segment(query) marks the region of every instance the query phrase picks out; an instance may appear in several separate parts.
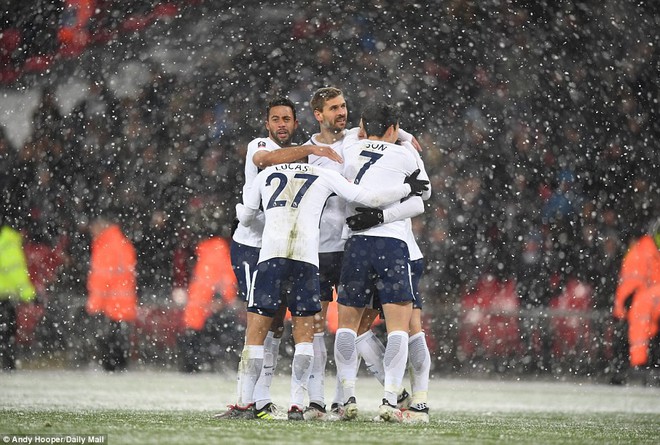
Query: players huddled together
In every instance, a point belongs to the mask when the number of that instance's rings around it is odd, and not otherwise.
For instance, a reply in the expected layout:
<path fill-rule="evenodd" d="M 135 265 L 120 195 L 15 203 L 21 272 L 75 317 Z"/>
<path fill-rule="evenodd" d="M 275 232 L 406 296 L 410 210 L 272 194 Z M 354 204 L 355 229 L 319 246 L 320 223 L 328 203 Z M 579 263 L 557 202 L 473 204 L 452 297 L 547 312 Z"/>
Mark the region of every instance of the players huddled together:
<path fill-rule="evenodd" d="M 402 423 L 428 423 L 427 393 L 431 360 L 421 323 L 422 300 L 417 286 L 424 267 L 422 255 L 413 235 L 411 219 L 424 211 L 424 200 L 431 196 L 429 180 L 419 153 L 419 144 L 413 136 L 399 128 L 400 116 L 397 107 L 380 101 L 363 106 L 359 127 L 348 129 L 348 108 L 342 91 L 332 86 L 318 89 L 309 102 L 320 129 L 303 146 L 291 143 L 298 126 L 294 103 L 282 96 L 268 102 L 265 126 L 269 136 L 256 138 L 248 144 L 245 165 L 245 182 L 240 203 L 236 207 L 237 220 L 231 247 L 232 263 L 247 310 L 247 330 L 237 373 L 237 401 L 215 417 L 221 419 L 357 420 L 358 416 L 356 384 L 361 360 L 383 386 L 383 397 L 375 421 Z M 272 402 L 270 391 L 287 309 L 291 315 L 295 350 L 291 366 L 290 402 L 286 411 Z M 335 395 L 329 408 L 325 402 L 325 378 L 327 355 L 325 337 L 327 308 L 337 294 L 338 322 L 334 345 L 336 370 Z M 377 316 L 383 317 L 388 335 L 384 345 L 370 328 Z M 411 378 L 410 393 L 403 387 L 406 368 Z"/>

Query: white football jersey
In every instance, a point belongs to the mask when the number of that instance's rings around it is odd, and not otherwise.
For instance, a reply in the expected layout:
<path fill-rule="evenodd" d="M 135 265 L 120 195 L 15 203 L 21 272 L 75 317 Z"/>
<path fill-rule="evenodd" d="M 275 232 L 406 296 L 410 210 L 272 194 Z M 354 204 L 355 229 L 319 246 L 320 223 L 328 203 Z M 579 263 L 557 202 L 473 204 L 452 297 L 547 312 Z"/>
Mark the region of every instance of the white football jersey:
<path fill-rule="evenodd" d="M 320 234 L 319 221 L 327 199 L 333 193 L 348 201 L 354 201 L 369 207 L 379 207 L 398 201 L 409 194 L 411 188 L 401 180 L 396 182 L 390 182 L 390 188 L 370 191 L 349 182 L 337 172 L 308 164 L 277 164 L 267 168 L 258 174 L 253 185 L 245 195 L 243 206 L 237 206 L 237 213 L 242 225 L 251 223 L 261 205 L 264 210 L 265 224 L 259 262 L 274 258 L 286 258 L 311 263 L 318 267 L 319 239 Z"/>
<path fill-rule="evenodd" d="M 278 144 L 268 137 L 254 138 L 248 145 L 247 148 L 244 171 L 245 181 L 242 192 L 242 201 L 244 202 L 246 195 L 254 183 L 254 180 L 259 172 L 259 168 L 254 164 L 253 159 L 254 154 L 260 150 L 273 151 L 281 148 Z M 248 227 L 239 224 L 232 238 L 235 242 L 252 247 L 261 247 L 264 221 L 263 214 L 259 214 L 254 222 Z"/>
<path fill-rule="evenodd" d="M 332 196 L 328 201 L 322 215 L 320 225 L 321 234 L 320 239 L 319 252 L 323 253 L 332 252 L 340 252 L 344 250 L 344 246 L 345 240 L 342 236 L 343 225 L 345 224 L 345 212 L 346 202 L 341 198 L 337 196 Z M 345 147 L 355 144 L 358 140 L 359 127 L 348 130 L 344 130 L 344 136 L 329 146 L 343 157 L 343 151 Z M 343 164 L 338 163 L 327 158 L 314 155 L 310 155 L 308 159 L 309 164 L 316 165 L 342 173 L 343 171 Z M 306 144 L 309 145 L 328 145 L 317 141 L 316 138 L 319 134 L 314 134 Z"/>
<path fill-rule="evenodd" d="M 406 243 L 408 247 L 409 253 L 409 260 L 414 261 L 423 258 L 423 255 L 416 241 L 414 233 L 412 229 L 412 222 L 410 218 L 405 220 L 407 228 L 407 236 Z"/>
<path fill-rule="evenodd" d="M 375 192 L 390 184 L 400 183 L 418 168 L 417 157 L 409 148 L 400 145 L 379 141 L 374 141 L 365 139 L 344 149 L 344 176 L 352 182 Z M 405 220 L 390 221 L 359 232 L 359 235 L 397 238 L 404 241 L 408 239 L 409 231 Z M 352 215 L 356 213 L 354 203 L 347 203 L 347 215 Z M 354 232 L 348 231 L 348 237 Z M 381 207 L 386 208 L 391 206 Z"/>
<path fill-rule="evenodd" d="M 424 212 L 424 205 L 421 201 L 421 207 L 418 206 L 419 202 L 412 202 L 418 197 L 414 197 L 408 199 L 401 203 L 396 203 L 388 208 L 384 213 L 384 220 L 387 222 L 401 219 L 406 221 L 408 234 L 406 242 L 409 250 L 409 256 L 411 261 L 417 260 L 424 257 L 416 241 L 412 227 L 412 222 L 411 218 Z M 420 170 L 419 179 L 429 180 L 423 161 L 418 151 L 413 147 L 411 143 L 405 141 L 400 144 L 409 149 L 414 155 L 417 161 L 417 166 Z M 427 190 L 422 193 L 421 200 L 426 200 L 430 198 L 431 194 L 431 185 L 429 181 Z"/>

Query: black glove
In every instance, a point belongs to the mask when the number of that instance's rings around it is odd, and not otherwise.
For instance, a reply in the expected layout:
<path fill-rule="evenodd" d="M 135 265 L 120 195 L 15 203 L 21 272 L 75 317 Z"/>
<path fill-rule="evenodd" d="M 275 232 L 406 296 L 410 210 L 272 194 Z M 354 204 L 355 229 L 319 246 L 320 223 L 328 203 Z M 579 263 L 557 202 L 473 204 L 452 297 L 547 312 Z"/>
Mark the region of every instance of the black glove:
<path fill-rule="evenodd" d="M 404 179 L 404 183 L 410 184 L 411 190 L 411 195 L 421 195 L 424 191 L 428 190 L 428 186 L 429 182 L 430 181 L 417 179 L 420 173 L 420 169 L 416 169 L 412 174 L 408 176 Z"/>
<path fill-rule="evenodd" d="M 381 223 L 383 223 L 383 211 L 379 209 L 375 208 L 357 207 L 356 210 L 358 213 L 345 219 L 347 224 L 350 229 L 356 231 L 368 229 Z"/>

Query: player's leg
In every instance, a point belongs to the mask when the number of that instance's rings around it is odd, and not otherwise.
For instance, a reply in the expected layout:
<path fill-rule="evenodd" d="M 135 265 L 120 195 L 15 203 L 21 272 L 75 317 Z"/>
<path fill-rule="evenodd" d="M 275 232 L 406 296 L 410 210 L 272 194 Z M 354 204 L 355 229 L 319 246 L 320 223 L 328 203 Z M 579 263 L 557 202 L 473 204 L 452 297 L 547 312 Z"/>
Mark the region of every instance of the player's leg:
<path fill-rule="evenodd" d="M 408 358 L 408 345 L 413 296 L 410 273 L 408 248 L 405 241 L 385 237 L 375 240 L 373 252 L 374 257 L 373 264 L 378 277 L 378 297 L 382 305 L 388 335 L 384 358 L 384 395 L 383 402 L 379 410 L 381 418 L 386 421 L 401 422 L 402 418 L 401 410 L 397 408 L 397 400 L 402 384 Z"/>
<path fill-rule="evenodd" d="M 242 386 L 241 400 L 249 405 L 254 403 L 254 387 L 261 374 L 264 356 L 264 342 L 272 320 L 272 316 L 265 315 L 253 312 L 247 312 L 247 324 L 245 345 L 241 357 L 241 361 L 243 365 L 240 370 L 241 374 Z"/>
<path fill-rule="evenodd" d="M 273 378 L 275 373 L 279 356 L 279 350 L 287 307 L 282 305 L 274 315 L 271 325 L 264 341 L 264 356 L 261 374 L 255 385 L 253 393 L 255 402 L 255 408 L 260 409 L 272 402 L 270 390 Z"/>
<path fill-rule="evenodd" d="M 254 418 L 255 414 L 254 405 L 254 389 L 262 370 L 264 354 L 263 344 L 272 323 L 273 317 L 280 305 L 279 298 L 272 298 L 271 286 L 276 286 L 278 281 L 277 270 L 268 267 L 268 262 L 257 265 L 251 265 L 250 261 L 258 257 L 258 250 L 232 242 L 232 262 L 237 278 L 242 277 L 238 280 L 241 293 L 247 304 L 249 299 L 246 331 L 244 345 L 238 365 L 237 378 L 237 403 L 230 406 L 226 412 L 216 415 L 216 419 Z M 261 276 L 256 272 L 261 266 Z M 259 278 L 260 285 L 256 284 Z M 247 289 L 241 288 L 248 285 Z"/>
<path fill-rule="evenodd" d="M 383 360 L 385 347 L 378 337 L 374 333 L 371 328 L 373 324 L 380 312 L 380 308 L 366 308 L 361 319 L 357 334 L 356 346 L 359 357 L 363 360 L 369 372 L 373 374 L 382 385 L 384 384 L 384 375 Z"/>
<path fill-rule="evenodd" d="M 313 349 L 314 347 L 314 361 L 308 389 L 310 403 L 306 410 L 306 419 L 324 419 L 326 414 L 325 397 L 325 374 L 328 354 L 325 341 L 326 317 L 329 305 L 333 298 L 335 288 L 339 281 L 342 262 L 343 252 L 319 253 L 319 275 L 320 297 L 322 309 L 315 317 Z"/>
<path fill-rule="evenodd" d="M 357 376 L 358 356 L 355 341 L 365 307 L 369 306 L 371 297 L 375 294 L 371 264 L 370 241 L 366 236 L 353 236 L 347 240 L 344 253 L 344 260 L 342 264 L 340 280 L 337 293 L 338 321 L 334 345 L 334 354 L 337 376 L 340 381 L 344 398 L 343 407 L 339 410 L 342 419 L 349 420 L 357 417 L 357 405 L 355 395 L 355 387 Z"/>
<path fill-rule="evenodd" d="M 383 309 L 387 323 L 387 331 L 388 335 L 384 358 L 385 380 L 384 386 L 385 392 L 385 398 L 391 403 L 396 405 L 397 395 L 402 384 L 408 357 L 408 343 L 409 337 L 408 330 L 412 313 L 412 304 L 403 302 L 401 303 L 388 303 L 383 305 Z"/>
<path fill-rule="evenodd" d="M 321 304 L 322 310 L 314 316 L 313 337 L 314 360 L 310 377 L 308 390 L 309 394 L 309 408 L 318 411 L 318 417 L 322 417 L 325 412 L 325 375 L 327 360 L 327 350 L 325 342 L 325 321 L 330 301 L 322 299 Z"/>
<path fill-rule="evenodd" d="M 288 416 L 290 420 L 304 420 L 303 410 L 305 397 L 312 369 L 314 358 L 314 350 L 312 342 L 314 338 L 314 315 L 301 317 L 297 316 L 293 316 L 293 323 L 292 332 L 295 344 L 295 350 L 292 364 L 291 381 L 291 402 Z"/>
<path fill-rule="evenodd" d="M 419 288 L 419 283 L 425 267 L 423 259 L 422 258 L 410 262 L 411 281 L 414 300 L 409 332 L 408 357 L 408 367 L 411 383 L 411 389 L 412 395 L 410 405 L 404 414 L 404 422 L 417 423 L 427 423 L 429 419 L 427 402 L 428 398 L 428 389 L 431 359 L 422 324 L 422 312 L 423 300 Z"/>
<path fill-rule="evenodd" d="M 401 410 L 397 406 L 397 397 L 403 382 L 408 356 L 408 328 L 412 311 L 412 303 L 387 303 L 382 305 L 386 320 L 388 333 L 384 359 L 384 370 L 385 374 L 383 403 L 378 411 L 382 420 L 394 422 L 401 422 L 403 418 Z"/>
<path fill-rule="evenodd" d="M 334 348 L 334 352 L 338 378 L 341 382 L 345 399 L 347 400 L 351 397 L 355 397 L 355 384 L 357 377 L 357 350 L 355 344 L 357 336 L 357 331 L 361 317 L 364 308 L 347 306 L 338 303 L 338 327 L 335 338 Z"/>
<path fill-rule="evenodd" d="M 410 326 L 408 349 L 408 367 L 411 383 L 412 399 L 409 407 L 404 416 L 404 421 L 414 423 L 418 422 L 425 423 L 429 421 L 427 401 L 428 401 L 428 390 L 431 359 L 424 332 L 422 329 L 422 312 L 421 308 L 414 308 Z"/>
<path fill-rule="evenodd" d="M 321 311 L 320 290 L 317 266 L 308 263 L 295 261 L 292 263 L 291 290 L 288 300 L 288 306 L 293 318 L 292 334 L 295 344 L 295 351 L 292 364 L 291 383 L 291 402 L 288 414 L 289 420 L 304 420 L 303 406 L 314 361 L 314 320 L 316 315 Z"/>
<path fill-rule="evenodd" d="M 230 247 L 230 257 L 234 273 L 237 280 L 239 296 L 247 306 L 248 297 L 256 269 L 259 255 L 259 248 L 249 246 L 238 243 L 232 240 Z M 241 400 L 242 389 L 241 372 L 242 364 L 240 360 L 242 359 L 242 353 L 238 365 L 236 395 L 237 393 L 237 403 L 234 405 L 230 405 L 228 411 L 224 413 L 214 416 L 217 418 L 230 418 L 241 417 L 241 413 L 250 418 L 251 411 L 248 413 L 240 408 L 247 407 L 247 403 Z M 240 346 L 236 345 L 237 349 Z"/>
<path fill-rule="evenodd" d="M 384 366 L 383 362 L 385 351 L 385 346 L 380 339 L 371 328 L 375 320 L 379 315 L 384 319 L 381 314 L 382 308 L 376 297 L 373 302 L 373 308 L 369 308 L 365 309 L 360 325 L 356 342 L 356 346 L 358 354 L 358 364 L 363 359 L 367 368 L 377 379 L 381 385 L 384 385 Z M 397 407 L 400 409 L 407 409 L 410 403 L 410 395 L 402 385 L 397 398 Z"/>

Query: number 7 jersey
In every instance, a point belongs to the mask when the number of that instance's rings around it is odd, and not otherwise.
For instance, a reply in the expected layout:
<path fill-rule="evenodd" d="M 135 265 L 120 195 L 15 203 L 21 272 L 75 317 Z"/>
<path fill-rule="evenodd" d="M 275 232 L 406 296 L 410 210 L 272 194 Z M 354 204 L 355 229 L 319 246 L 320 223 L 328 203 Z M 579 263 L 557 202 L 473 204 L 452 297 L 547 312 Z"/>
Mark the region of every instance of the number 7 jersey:
<path fill-rule="evenodd" d="M 318 266 L 319 238 L 319 222 L 326 201 L 331 194 L 335 193 L 348 201 L 354 201 L 370 207 L 380 207 L 397 201 L 410 194 L 410 186 L 399 180 L 388 188 L 372 192 L 349 182 L 337 172 L 308 164 L 281 164 L 267 168 L 258 174 L 248 194 L 244 195 L 244 204 L 237 206 L 237 214 L 242 225 L 249 225 L 253 220 L 261 204 L 264 210 L 265 224 L 259 262 L 274 258 L 284 258 L 307 262 Z"/>
<path fill-rule="evenodd" d="M 344 175 L 348 180 L 369 190 L 377 191 L 389 184 L 401 182 L 409 175 L 419 168 L 417 161 L 418 156 L 414 153 L 414 149 L 399 145 L 386 142 L 365 139 L 344 149 Z M 408 230 L 404 219 L 375 226 L 359 232 L 360 235 L 370 236 L 391 237 L 406 241 Z M 356 214 L 355 204 L 347 203 L 346 217 Z M 348 232 L 349 237 L 354 232 Z"/>

